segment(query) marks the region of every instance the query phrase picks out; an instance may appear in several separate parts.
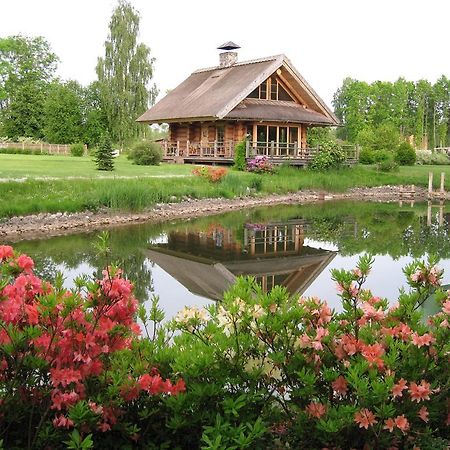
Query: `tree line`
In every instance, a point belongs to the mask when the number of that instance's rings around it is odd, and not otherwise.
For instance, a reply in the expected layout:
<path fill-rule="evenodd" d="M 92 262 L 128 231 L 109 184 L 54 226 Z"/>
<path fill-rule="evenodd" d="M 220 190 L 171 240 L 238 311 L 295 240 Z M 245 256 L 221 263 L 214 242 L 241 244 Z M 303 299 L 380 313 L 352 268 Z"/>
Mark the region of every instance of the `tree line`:
<path fill-rule="evenodd" d="M 148 133 L 148 127 L 139 126 L 135 121 L 154 101 L 157 94 L 156 85 L 150 86 L 153 73 L 154 60 L 151 56 L 150 48 L 138 41 L 140 15 L 126 0 L 120 0 L 112 15 L 109 25 L 109 34 L 105 44 L 105 55 L 98 58 L 96 69 L 97 79 L 85 87 L 73 80 L 62 80 L 55 75 L 59 59 L 43 37 L 12 36 L 0 39 L 0 136 L 14 140 L 24 137 L 60 144 L 83 142 L 91 146 L 97 145 L 102 135 L 108 132 L 113 141 L 120 144 L 132 140 Z"/>
<path fill-rule="evenodd" d="M 385 140 L 395 140 L 399 138 L 410 142 L 417 149 L 432 149 L 436 147 L 446 147 L 450 145 L 450 80 L 443 75 L 433 84 L 426 80 L 410 81 L 400 78 L 394 82 L 377 81 L 370 84 L 366 82 L 348 78 L 344 80 L 342 85 L 334 95 L 333 102 L 334 109 L 343 126 L 337 129 L 337 136 L 350 142 L 363 144 L 368 141 L 373 140 L 375 135 L 385 136 Z"/>

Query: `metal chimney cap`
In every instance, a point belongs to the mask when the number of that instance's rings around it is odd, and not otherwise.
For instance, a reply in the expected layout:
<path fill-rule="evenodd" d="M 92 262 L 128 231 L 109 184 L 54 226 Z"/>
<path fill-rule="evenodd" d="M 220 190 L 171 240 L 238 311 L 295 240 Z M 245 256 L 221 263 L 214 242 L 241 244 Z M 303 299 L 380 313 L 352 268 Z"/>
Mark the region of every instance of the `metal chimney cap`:
<path fill-rule="evenodd" d="M 224 50 L 233 50 L 241 48 L 240 46 L 231 41 L 229 41 L 225 43 L 218 47 L 217 48 L 217 49 Z"/>

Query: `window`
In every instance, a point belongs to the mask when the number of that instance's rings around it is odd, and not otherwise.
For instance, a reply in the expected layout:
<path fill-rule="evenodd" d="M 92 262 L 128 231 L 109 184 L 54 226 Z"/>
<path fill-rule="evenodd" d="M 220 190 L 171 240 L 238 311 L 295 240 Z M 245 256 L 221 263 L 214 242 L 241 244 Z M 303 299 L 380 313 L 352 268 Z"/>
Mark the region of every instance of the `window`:
<path fill-rule="evenodd" d="M 295 101 L 277 77 L 272 76 L 264 82 L 250 93 L 248 96 L 248 98 L 267 100 L 290 101 L 293 102 Z"/>
<path fill-rule="evenodd" d="M 216 128 L 216 140 L 218 143 L 222 143 L 224 142 L 225 132 L 225 126 L 223 125 L 218 125 Z"/>

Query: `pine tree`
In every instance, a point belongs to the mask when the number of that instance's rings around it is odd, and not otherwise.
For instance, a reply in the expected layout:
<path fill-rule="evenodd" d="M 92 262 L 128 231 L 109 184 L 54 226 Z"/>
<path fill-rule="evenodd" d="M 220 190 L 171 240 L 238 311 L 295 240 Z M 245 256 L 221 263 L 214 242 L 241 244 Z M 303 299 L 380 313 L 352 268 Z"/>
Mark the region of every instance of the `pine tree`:
<path fill-rule="evenodd" d="M 112 145 L 110 137 L 107 132 L 103 134 L 100 140 L 99 146 L 95 156 L 95 161 L 97 168 L 97 170 L 112 171 L 114 170 L 114 161 Z"/>

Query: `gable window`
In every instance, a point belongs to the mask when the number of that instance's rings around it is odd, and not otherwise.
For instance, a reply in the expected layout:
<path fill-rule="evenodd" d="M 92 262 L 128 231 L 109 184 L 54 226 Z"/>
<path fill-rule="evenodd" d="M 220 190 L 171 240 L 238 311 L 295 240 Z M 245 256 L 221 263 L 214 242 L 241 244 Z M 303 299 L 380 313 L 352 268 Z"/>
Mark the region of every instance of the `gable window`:
<path fill-rule="evenodd" d="M 267 100 L 290 101 L 294 102 L 295 101 L 288 91 L 283 85 L 277 77 L 271 76 L 248 95 L 248 98 Z"/>

